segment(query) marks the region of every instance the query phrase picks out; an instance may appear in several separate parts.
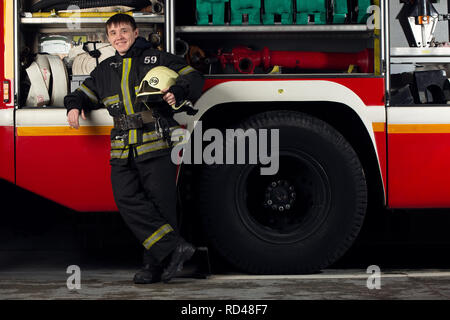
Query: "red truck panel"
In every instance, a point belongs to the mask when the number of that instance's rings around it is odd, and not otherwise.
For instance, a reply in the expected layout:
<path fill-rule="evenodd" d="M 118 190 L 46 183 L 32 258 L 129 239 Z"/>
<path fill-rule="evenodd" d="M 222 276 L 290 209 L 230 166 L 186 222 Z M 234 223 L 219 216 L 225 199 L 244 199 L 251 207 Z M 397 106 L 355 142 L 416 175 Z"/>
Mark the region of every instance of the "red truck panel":
<path fill-rule="evenodd" d="M 16 156 L 18 170 L 17 175 L 17 185 L 42 196 L 78 211 L 117 211 L 114 201 L 110 181 L 109 151 L 110 137 L 105 135 L 91 135 L 87 136 L 18 136 Z"/>

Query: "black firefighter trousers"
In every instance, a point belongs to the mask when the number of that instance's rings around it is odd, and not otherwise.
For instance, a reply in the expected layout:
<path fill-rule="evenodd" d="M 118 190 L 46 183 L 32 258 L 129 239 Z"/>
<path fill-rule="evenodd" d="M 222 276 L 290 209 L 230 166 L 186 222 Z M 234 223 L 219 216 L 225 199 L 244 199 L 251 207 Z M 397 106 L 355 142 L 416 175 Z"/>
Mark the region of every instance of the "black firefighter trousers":
<path fill-rule="evenodd" d="M 177 220 L 176 205 L 177 201 L 176 184 L 176 166 L 172 163 L 170 154 L 136 162 L 131 152 L 126 166 L 116 165 L 111 165 L 111 179 L 115 201 L 122 217 L 128 226 L 145 248 L 144 263 L 160 264 L 175 248 L 180 238 L 177 228 Z"/>

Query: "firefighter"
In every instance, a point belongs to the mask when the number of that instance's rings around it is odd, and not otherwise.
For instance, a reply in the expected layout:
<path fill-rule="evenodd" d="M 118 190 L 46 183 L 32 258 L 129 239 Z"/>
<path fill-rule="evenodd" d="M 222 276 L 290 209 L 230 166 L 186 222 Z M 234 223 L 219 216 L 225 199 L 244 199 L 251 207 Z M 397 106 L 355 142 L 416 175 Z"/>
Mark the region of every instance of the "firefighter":
<path fill-rule="evenodd" d="M 106 31 L 109 42 L 116 50 L 116 54 L 100 63 L 78 89 L 65 97 L 64 103 L 67 110 L 67 119 L 70 126 L 79 129 L 79 116 L 86 120 L 86 113 L 102 104 L 105 105 L 114 122 L 114 127 L 111 132 L 111 180 L 115 202 L 125 222 L 144 247 L 144 267 L 134 277 L 134 283 L 152 283 L 162 281 L 167 282 L 181 270 L 184 262 L 191 258 L 195 250 L 194 246 L 184 240 L 177 231 L 176 204 L 176 166 L 171 160 L 170 154 L 171 148 L 170 133 L 180 126 L 173 119 L 173 110 L 182 105 L 185 100 L 193 101 L 199 98 L 204 82 L 203 76 L 179 57 L 152 48 L 150 43 L 138 35 L 139 31 L 133 18 L 126 14 L 115 14 L 106 23 Z M 178 74 L 172 86 L 161 90 L 161 102 L 154 101 L 154 105 L 159 105 L 158 112 L 148 109 L 149 103 L 140 103 L 135 100 L 139 89 L 144 90 L 141 85 L 142 80 L 154 67 L 165 66 Z M 160 76 L 163 82 L 167 80 L 163 72 Z"/>

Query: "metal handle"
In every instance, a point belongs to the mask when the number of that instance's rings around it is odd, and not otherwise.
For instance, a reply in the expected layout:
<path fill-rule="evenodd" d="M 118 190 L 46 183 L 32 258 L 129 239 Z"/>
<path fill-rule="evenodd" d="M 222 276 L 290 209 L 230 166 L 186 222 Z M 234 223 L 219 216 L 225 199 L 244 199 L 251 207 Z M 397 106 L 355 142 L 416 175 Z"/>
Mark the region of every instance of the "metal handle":
<path fill-rule="evenodd" d="M 170 53 L 175 54 L 175 1 L 173 0 L 166 0 L 165 13 L 165 33 L 166 51 Z"/>

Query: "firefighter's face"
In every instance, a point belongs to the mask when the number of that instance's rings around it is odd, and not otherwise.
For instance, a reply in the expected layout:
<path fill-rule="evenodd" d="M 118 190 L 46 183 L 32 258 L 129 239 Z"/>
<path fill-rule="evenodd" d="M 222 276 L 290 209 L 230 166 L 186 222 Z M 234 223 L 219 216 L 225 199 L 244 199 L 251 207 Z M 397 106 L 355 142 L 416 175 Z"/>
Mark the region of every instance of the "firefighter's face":
<path fill-rule="evenodd" d="M 138 36 L 139 31 L 136 27 L 135 31 L 130 24 L 123 23 L 119 24 L 114 25 L 114 24 L 108 27 L 108 34 L 107 32 L 108 39 L 112 46 L 117 50 L 120 55 L 125 55 L 130 48 L 133 44 Z"/>

